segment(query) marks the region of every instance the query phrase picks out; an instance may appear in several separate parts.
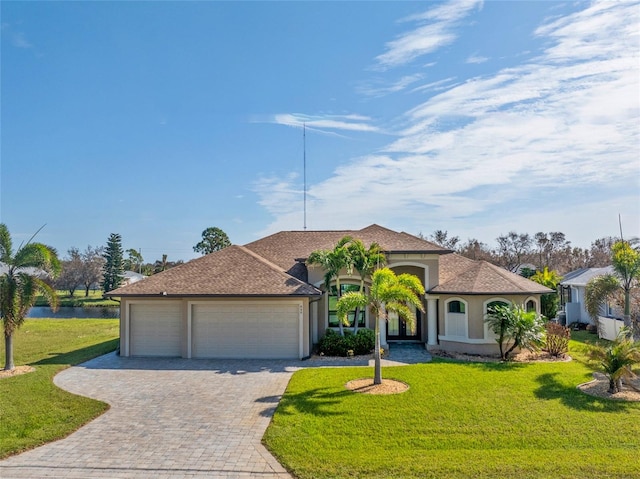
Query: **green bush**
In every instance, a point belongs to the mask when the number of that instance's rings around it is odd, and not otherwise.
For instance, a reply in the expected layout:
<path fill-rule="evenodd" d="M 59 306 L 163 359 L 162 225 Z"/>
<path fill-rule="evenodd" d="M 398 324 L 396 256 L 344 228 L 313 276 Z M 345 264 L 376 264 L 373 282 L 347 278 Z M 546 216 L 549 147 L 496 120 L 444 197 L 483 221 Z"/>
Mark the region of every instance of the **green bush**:
<path fill-rule="evenodd" d="M 549 354 L 555 357 L 563 357 L 568 351 L 568 345 L 571 337 L 571 333 L 569 328 L 553 322 L 546 322 L 545 327 L 546 331 L 545 348 Z"/>
<path fill-rule="evenodd" d="M 319 353 L 329 356 L 347 356 L 350 350 L 356 355 L 367 354 L 373 350 L 375 343 L 375 335 L 373 331 L 369 329 L 362 328 L 354 335 L 350 330 L 345 330 L 345 335 L 341 336 L 334 329 L 327 329 L 325 336 L 319 341 L 318 348 Z"/>

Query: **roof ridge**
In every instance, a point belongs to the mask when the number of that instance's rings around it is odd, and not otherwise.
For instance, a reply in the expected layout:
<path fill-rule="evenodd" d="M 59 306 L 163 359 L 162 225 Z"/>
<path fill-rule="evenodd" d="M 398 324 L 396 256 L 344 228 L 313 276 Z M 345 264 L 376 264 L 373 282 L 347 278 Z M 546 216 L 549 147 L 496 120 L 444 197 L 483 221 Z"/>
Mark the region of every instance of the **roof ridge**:
<path fill-rule="evenodd" d="M 285 275 L 290 277 L 295 280 L 301 284 L 307 285 L 309 284 L 293 276 L 288 273 L 284 269 L 272 262 L 249 249 L 243 246 L 238 245 L 238 248 L 245 253 L 256 259 L 275 271 L 279 272 Z"/>

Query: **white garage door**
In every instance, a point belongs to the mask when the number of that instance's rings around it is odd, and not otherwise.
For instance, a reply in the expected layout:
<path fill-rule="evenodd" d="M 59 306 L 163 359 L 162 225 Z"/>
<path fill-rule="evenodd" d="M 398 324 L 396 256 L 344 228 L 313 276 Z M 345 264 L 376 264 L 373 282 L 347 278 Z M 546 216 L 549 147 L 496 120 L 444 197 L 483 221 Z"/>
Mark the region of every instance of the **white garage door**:
<path fill-rule="evenodd" d="M 197 358 L 252 358 L 256 359 L 277 358 L 300 358 L 300 336 L 299 303 L 222 303 L 194 304 L 192 312 L 192 357 Z"/>
<path fill-rule="evenodd" d="M 181 302 L 164 302 L 151 304 L 147 303 L 131 304 L 130 309 L 130 356 L 156 356 L 181 357 L 181 333 L 182 329 L 181 312 Z"/>

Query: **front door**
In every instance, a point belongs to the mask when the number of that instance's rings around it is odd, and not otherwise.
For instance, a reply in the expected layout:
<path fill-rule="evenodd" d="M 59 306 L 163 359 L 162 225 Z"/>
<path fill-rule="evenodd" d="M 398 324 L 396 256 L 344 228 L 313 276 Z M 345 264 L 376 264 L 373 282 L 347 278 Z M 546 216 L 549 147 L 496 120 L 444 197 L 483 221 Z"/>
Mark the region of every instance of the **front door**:
<path fill-rule="evenodd" d="M 421 315 L 419 310 L 415 310 L 414 315 L 414 321 L 410 324 L 400 319 L 396 313 L 388 312 L 387 332 L 387 340 L 420 340 L 421 324 Z"/>

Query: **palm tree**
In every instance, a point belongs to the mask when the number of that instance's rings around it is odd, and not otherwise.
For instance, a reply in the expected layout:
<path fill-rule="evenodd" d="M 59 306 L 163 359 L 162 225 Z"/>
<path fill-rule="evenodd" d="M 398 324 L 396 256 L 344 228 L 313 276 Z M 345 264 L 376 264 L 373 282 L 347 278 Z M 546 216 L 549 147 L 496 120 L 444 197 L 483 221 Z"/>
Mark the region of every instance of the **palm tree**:
<path fill-rule="evenodd" d="M 628 241 L 618 241 L 612 245 L 612 266 L 615 273 L 596 277 L 589 281 L 586 288 L 586 310 L 592 317 L 597 320 L 600 305 L 617 290 L 622 290 L 624 294 L 624 320 L 625 326 L 632 329 L 635 334 L 640 334 L 633 325 L 631 321 L 631 291 L 636 285 L 640 279 L 640 252 L 634 249 Z"/>
<path fill-rule="evenodd" d="M 404 321 L 410 323 L 414 321 L 412 306 L 424 312 L 421 298 L 425 291 L 420 279 L 413 275 L 405 274 L 396 275 L 391 269 L 385 267 L 374 271 L 372 275 L 372 283 L 368 294 L 357 292 L 349 292 L 340 298 L 337 306 L 338 316 L 341 321 L 345 320 L 349 311 L 369 306 L 375 317 L 374 384 L 382 384 L 380 345 L 380 328 L 379 324 L 381 319 L 388 320 L 388 312 L 395 312 Z"/>
<path fill-rule="evenodd" d="M 331 283 L 335 280 L 337 300 L 341 298 L 340 273 L 343 269 L 347 269 L 347 274 L 351 275 L 353 268 L 350 256 L 349 245 L 353 240 L 350 236 L 346 236 L 339 240 L 334 248 L 330 250 L 317 250 L 312 252 L 307 259 L 307 264 L 320 266 L 325 270 L 324 281 L 326 290 L 330 293 L 331 289 Z M 348 319 L 339 320 L 339 327 L 340 335 L 344 337 L 344 324 L 348 325 Z"/>
<path fill-rule="evenodd" d="M 41 243 L 31 243 L 35 235 L 25 244 L 21 244 L 14 254 L 11 236 L 5 224 L 0 224 L 0 261 L 6 265 L 8 271 L 0 276 L 0 314 L 4 328 L 5 344 L 5 370 L 13 370 L 15 367 L 13 359 L 13 334 L 22 325 L 29 310 L 33 305 L 38 294 L 45 296 L 53 308 L 57 308 L 58 300 L 53 288 L 40 277 L 39 272 L 43 271 L 54 276 L 61 272 L 60 262 L 54 249 Z"/>
<path fill-rule="evenodd" d="M 609 379 L 609 393 L 614 394 L 621 391 L 622 387 L 622 379 L 626 377 L 635 377 L 631 369 L 633 365 L 640 362 L 640 342 L 634 342 L 630 330 L 623 328 L 620 332 L 617 339 L 606 348 L 598 345 L 592 347 L 590 354 L 591 359 L 598 361 L 601 369 Z"/>
<path fill-rule="evenodd" d="M 350 255 L 353 266 L 360 276 L 360 284 L 359 291 L 362 295 L 364 292 L 365 279 L 373 274 L 376 269 L 386 265 L 386 256 L 377 242 L 372 243 L 369 248 L 365 248 L 364 243 L 358 239 L 354 239 L 349 246 Z M 357 307 L 355 312 L 354 321 L 354 335 L 358 330 L 358 321 L 361 309 Z"/>
<path fill-rule="evenodd" d="M 490 308 L 485 320 L 494 333 L 499 336 L 495 339 L 499 346 L 500 354 L 502 360 L 508 360 L 510 353 L 517 348 L 535 351 L 542 345 L 544 338 L 544 322 L 541 316 L 534 311 L 527 312 L 525 308 L 515 305 L 505 306 L 501 305 L 497 305 Z M 508 342 L 512 342 L 511 346 L 505 351 Z"/>

